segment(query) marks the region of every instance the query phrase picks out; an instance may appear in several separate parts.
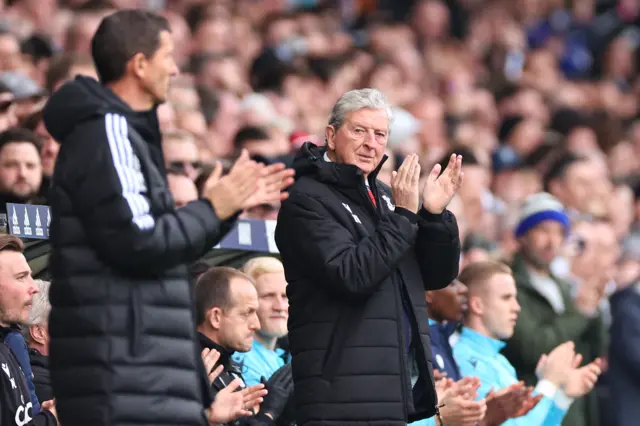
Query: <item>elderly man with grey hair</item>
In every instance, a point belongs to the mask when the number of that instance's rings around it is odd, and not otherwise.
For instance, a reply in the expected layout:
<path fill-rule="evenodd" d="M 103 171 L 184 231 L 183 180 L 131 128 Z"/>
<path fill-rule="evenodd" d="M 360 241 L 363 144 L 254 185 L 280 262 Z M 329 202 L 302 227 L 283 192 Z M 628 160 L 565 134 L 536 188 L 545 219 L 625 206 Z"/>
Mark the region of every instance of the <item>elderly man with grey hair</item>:
<path fill-rule="evenodd" d="M 433 381 L 427 312 L 424 291 L 444 288 L 457 276 L 460 250 L 456 219 L 446 208 L 462 182 L 461 157 L 453 154 L 444 173 L 437 164 L 427 178 L 422 193 L 419 188 L 420 168 L 417 155 L 410 154 L 392 176 L 390 188 L 376 179 L 386 157 L 384 153 L 388 141 L 392 110 L 384 95 L 376 89 L 362 89 L 345 93 L 333 107 L 325 133 L 326 146 L 318 147 L 309 143 L 303 145 L 294 163 L 296 181 L 279 213 L 275 237 L 285 267 L 290 305 L 288 326 L 295 386 L 297 425 L 397 426 L 436 415 L 438 403 Z"/>
<path fill-rule="evenodd" d="M 51 310 L 51 306 L 49 300 L 49 292 L 50 282 L 41 280 L 35 280 L 34 282 L 40 291 L 34 295 L 29 317 L 27 322 L 22 330 L 25 341 L 28 347 L 31 366 L 33 374 L 33 383 L 35 386 L 35 391 L 39 401 L 46 401 L 54 399 L 50 381 L 48 362 L 50 336 L 48 329 L 48 318 Z"/>

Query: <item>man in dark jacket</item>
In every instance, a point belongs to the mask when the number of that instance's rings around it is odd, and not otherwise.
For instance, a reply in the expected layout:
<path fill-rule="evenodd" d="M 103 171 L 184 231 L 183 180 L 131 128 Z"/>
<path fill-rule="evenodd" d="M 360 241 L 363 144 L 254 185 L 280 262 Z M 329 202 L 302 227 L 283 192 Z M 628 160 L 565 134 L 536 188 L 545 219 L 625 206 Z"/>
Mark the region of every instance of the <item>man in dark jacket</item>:
<path fill-rule="evenodd" d="M 236 379 L 244 380 L 242 376 L 242 367 L 231 358 L 235 352 L 248 352 L 252 347 L 255 331 L 261 327 L 257 314 L 258 308 L 258 295 L 253 279 L 239 270 L 226 267 L 215 267 L 204 273 L 196 283 L 195 298 L 197 329 L 201 348 L 206 351 L 214 352 L 213 356 L 205 355 L 205 366 L 208 373 L 217 366 L 222 366 L 222 371 L 211 381 L 212 393 L 215 395 Z M 293 389 L 293 385 L 290 368 L 285 366 L 274 373 L 267 384 L 268 393 L 255 416 L 241 418 L 233 424 L 240 426 L 272 426 L 283 411 Z M 251 407 L 255 412 L 256 407 Z"/>
<path fill-rule="evenodd" d="M 445 209 L 461 184 L 461 157 L 453 155 L 443 174 L 438 164 L 427 176 L 420 209 L 419 176 L 420 170 L 417 155 L 409 155 L 393 178 L 391 189 L 375 179 L 383 163 L 392 112 L 383 94 L 373 88 L 346 92 L 334 106 L 326 131 L 327 147 L 320 148 L 308 143 L 303 146 L 294 164 L 298 178 L 279 214 L 275 237 L 285 267 L 290 305 L 289 330 L 298 425 L 401 425 L 435 415 L 437 401 L 433 383 L 427 312 L 424 291 L 447 286 L 458 273 L 460 247 L 455 217 Z"/>
<path fill-rule="evenodd" d="M 193 426 L 206 425 L 204 406 L 208 408 L 211 401 L 196 340 L 186 265 L 199 258 L 222 239 L 240 210 L 270 200 L 279 200 L 281 188 L 292 175 L 281 166 L 260 166 L 243 154 L 228 174 L 220 178 L 220 165 L 205 186 L 203 197 L 176 210 L 167 186 L 156 107 L 165 100 L 170 78 L 179 71 L 172 57 L 173 43 L 167 20 L 145 10 L 122 10 L 103 19 L 92 40 L 92 54 L 100 82 L 80 76 L 57 91 L 45 106 L 44 119 L 48 131 L 61 145 L 50 192 L 52 213 L 50 236 L 52 245 L 51 270 L 50 362 L 52 383 L 63 424 L 67 426 L 143 424 Z"/>
<path fill-rule="evenodd" d="M 611 327 L 611 342 L 609 354 L 609 364 L 608 379 L 610 386 L 610 408 L 604 416 L 608 424 L 612 426 L 621 426 L 637 424 L 640 414 L 640 353 L 640 284 L 636 281 L 627 287 L 620 290 L 611 297 L 611 307 L 613 319 Z"/>
<path fill-rule="evenodd" d="M 45 401 L 53 399 L 53 393 L 51 385 L 48 364 L 49 344 L 50 338 L 48 328 L 48 320 L 51 308 L 49 300 L 49 295 L 50 283 L 42 280 L 34 280 L 38 288 L 38 292 L 34 297 L 28 321 L 23 330 L 24 339 L 27 344 L 31 370 L 33 375 L 33 382 L 38 401 Z"/>
<path fill-rule="evenodd" d="M 23 246 L 21 240 L 16 237 L 8 235 L 0 235 L 0 370 L 0 425 L 33 426 L 54 426 L 58 424 L 56 417 L 56 411 L 52 401 L 43 401 L 40 412 L 35 415 L 27 383 L 19 362 L 12 350 L 4 343 L 6 336 L 14 330 L 9 325 L 27 322 L 34 295 L 38 294 L 38 289 L 31 276 L 31 270 L 22 252 Z"/>

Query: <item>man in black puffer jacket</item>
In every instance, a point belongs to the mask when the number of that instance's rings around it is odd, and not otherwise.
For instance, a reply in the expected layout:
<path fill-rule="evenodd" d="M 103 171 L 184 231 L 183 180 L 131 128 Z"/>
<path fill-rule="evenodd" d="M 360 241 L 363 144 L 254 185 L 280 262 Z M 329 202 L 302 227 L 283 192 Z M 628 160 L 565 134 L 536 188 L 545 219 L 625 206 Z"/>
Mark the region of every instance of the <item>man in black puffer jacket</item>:
<path fill-rule="evenodd" d="M 44 121 L 49 132 L 61 145 L 50 192 L 52 214 L 50 237 L 52 245 L 51 268 L 50 365 L 52 383 L 62 424 L 66 426 L 148 425 L 205 426 L 205 408 L 212 401 L 196 340 L 187 266 L 216 245 L 230 228 L 241 209 L 281 199 L 280 190 L 293 175 L 281 165 L 262 167 L 243 154 L 228 174 L 220 178 L 220 165 L 205 186 L 203 198 L 176 209 L 167 186 L 156 107 L 166 98 L 170 78 L 179 71 L 172 58 L 173 42 L 167 20 L 145 10 L 122 10 L 104 18 L 92 40 L 92 54 L 101 82 L 80 76 L 54 93 L 44 110 Z"/>
<path fill-rule="evenodd" d="M 327 146 L 320 148 L 307 142 L 294 163 L 297 179 L 279 213 L 275 237 L 285 267 L 290 305 L 288 326 L 295 390 L 297 424 L 307 426 L 398 426 L 435 415 L 437 400 L 433 382 L 425 291 L 446 287 L 458 273 L 460 247 L 455 217 L 445 209 L 461 183 L 461 158 L 454 155 L 441 177 L 437 165 L 426 180 L 421 209 L 418 185 L 420 168 L 416 154 L 408 156 L 392 180 L 392 190 L 375 179 L 383 163 L 392 112 L 383 94 L 373 88 L 347 92 L 334 106 L 326 132 Z"/>

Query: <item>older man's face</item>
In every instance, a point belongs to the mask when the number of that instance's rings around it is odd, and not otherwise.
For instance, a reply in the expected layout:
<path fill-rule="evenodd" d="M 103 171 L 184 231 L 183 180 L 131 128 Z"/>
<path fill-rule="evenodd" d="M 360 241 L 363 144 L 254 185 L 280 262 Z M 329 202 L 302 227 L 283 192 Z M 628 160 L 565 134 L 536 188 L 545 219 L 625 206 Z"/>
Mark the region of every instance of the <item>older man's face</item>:
<path fill-rule="evenodd" d="M 381 109 L 362 109 L 347 114 L 343 125 L 336 131 L 333 126 L 327 126 L 326 135 L 329 149 L 335 158 L 331 159 L 335 161 L 354 165 L 361 169 L 366 177 L 374 170 L 382 159 L 387 144 L 389 123 L 386 111 Z"/>

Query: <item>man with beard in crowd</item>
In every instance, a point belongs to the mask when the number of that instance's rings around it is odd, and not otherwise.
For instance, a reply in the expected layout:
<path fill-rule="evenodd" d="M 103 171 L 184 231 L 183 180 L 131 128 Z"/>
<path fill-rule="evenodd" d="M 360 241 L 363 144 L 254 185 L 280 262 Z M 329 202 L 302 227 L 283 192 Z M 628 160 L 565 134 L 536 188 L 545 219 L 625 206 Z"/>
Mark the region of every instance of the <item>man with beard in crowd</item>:
<path fill-rule="evenodd" d="M 245 353 L 252 349 L 255 334 L 260 328 L 260 321 L 258 316 L 259 304 L 255 281 L 248 275 L 230 267 L 214 267 L 200 276 L 196 285 L 195 296 L 197 328 L 206 370 L 210 374 L 212 390 L 215 394 L 226 388 L 232 380 L 244 379 L 240 365 L 233 361 L 232 356 L 237 352 Z M 266 385 L 268 392 L 261 407 L 249 407 L 257 415 L 240 419 L 238 424 L 249 426 L 273 425 L 282 413 L 293 390 L 293 382 L 290 366 L 286 365 L 274 371 Z"/>
<path fill-rule="evenodd" d="M 29 316 L 34 296 L 39 292 L 31 275 L 31 270 L 22 252 L 24 247 L 22 241 L 14 236 L 0 235 L 0 366 L 2 370 L 0 374 L 0 424 L 4 425 L 37 426 L 54 426 L 58 424 L 55 406 L 51 400 L 41 402 L 41 411 L 37 414 L 33 413 L 33 404 L 30 398 L 28 385 L 18 360 L 10 348 L 4 342 L 5 336 L 13 330 L 12 325 L 27 323 Z"/>
<path fill-rule="evenodd" d="M 201 257 L 223 238 L 243 209 L 282 198 L 281 190 L 290 184 L 292 173 L 279 164 L 266 167 L 250 161 L 245 151 L 225 177 L 219 164 L 207 183 L 202 198 L 177 209 L 167 186 L 156 107 L 166 100 L 170 80 L 179 70 L 173 58 L 174 44 L 167 19 L 146 10 L 120 10 L 104 18 L 92 39 L 91 50 L 100 82 L 80 75 L 53 94 L 43 112 L 47 130 L 60 144 L 50 195 L 52 213 L 50 267 L 51 271 L 50 362 L 52 384 L 63 425 L 70 426 L 104 426 L 156 424 L 187 426 L 223 423 L 248 413 L 244 405 L 259 402 L 265 392 L 259 386 L 232 393 L 239 381 L 218 394 L 213 404 L 196 340 L 187 265 Z"/>
<path fill-rule="evenodd" d="M 512 266 L 517 289 L 517 296 L 520 310 L 513 334 L 504 350 L 504 354 L 524 381 L 531 385 L 537 382 L 537 367 L 539 358 L 566 341 L 574 341 L 576 351 L 589 363 L 603 355 L 606 348 L 607 335 L 599 308 L 604 289 L 604 282 L 586 282 L 576 288 L 576 296 L 572 297 L 573 288 L 570 283 L 553 274 L 552 264 L 558 257 L 570 231 L 570 220 L 563 204 L 555 197 L 548 193 L 537 193 L 528 197 L 522 207 L 515 234 L 520 247 Z M 564 425 L 579 426 L 593 426 L 588 419 L 597 419 L 598 405 L 595 392 L 591 392 L 586 397 L 577 399 L 572 405 L 564 421 Z"/>
<path fill-rule="evenodd" d="M 18 203 L 27 204 L 34 201 L 39 191 L 42 180 L 42 169 L 40 156 L 41 140 L 37 135 L 27 129 L 13 128 L 0 133 L 0 212 L 6 213 L 6 203 Z"/>

